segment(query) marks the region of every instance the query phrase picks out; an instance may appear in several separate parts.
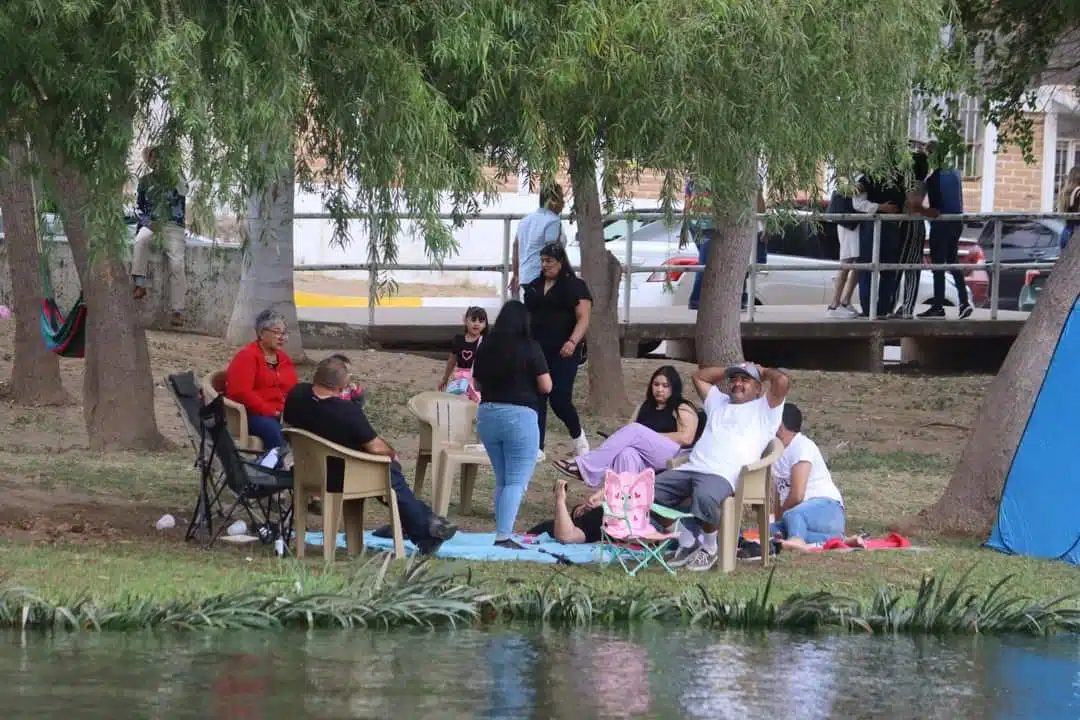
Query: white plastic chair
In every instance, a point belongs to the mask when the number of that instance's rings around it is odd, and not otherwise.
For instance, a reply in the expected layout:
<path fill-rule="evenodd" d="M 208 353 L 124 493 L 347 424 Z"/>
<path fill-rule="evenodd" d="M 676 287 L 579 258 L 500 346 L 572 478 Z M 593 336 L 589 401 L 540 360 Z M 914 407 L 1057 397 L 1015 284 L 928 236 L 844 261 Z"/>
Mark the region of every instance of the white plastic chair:
<path fill-rule="evenodd" d="M 756 510 L 763 566 L 768 566 L 770 545 L 769 520 L 772 483 L 771 478 L 772 467 L 781 456 L 784 448 L 780 440 L 774 437 L 768 444 L 759 461 L 747 465 L 742 468 L 734 495 L 726 499 L 721 505 L 721 526 L 718 533 L 719 537 L 720 568 L 722 572 L 733 572 L 735 568 L 738 540 L 741 528 L 742 508 L 748 504 Z M 668 469 L 678 468 L 688 460 L 689 455 L 680 455 L 668 462 Z"/>
<path fill-rule="evenodd" d="M 460 514 L 470 514 L 477 467 L 491 464 L 488 455 L 479 443 L 475 428 L 477 405 L 466 398 L 441 392 L 426 391 L 412 397 L 408 402 L 408 409 L 421 423 L 421 442 L 424 442 L 425 425 L 430 428 L 431 436 L 430 454 L 433 480 L 433 497 L 432 506 L 436 513 L 446 516 L 449 506 L 451 477 L 461 468 Z M 418 473 L 414 481 L 414 492 L 419 494 L 423 481 L 418 460 Z"/>
<path fill-rule="evenodd" d="M 402 530 L 396 497 L 390 479 L 391 457 L 371 454 L 343 447 L 304 430 L 287 426 L 284 431 L 294 458 L 293 471 L 294 494 L 293 505 L 297 558 L 304 558 L 307 523 L 307 502 L 309 496 L 318 494 L 322 498 L 324 560 L 332 562 L 335 554 L 338 529 L 344 519 L 347 554 L 356 555 L 363 551 L 363 501 L 368 498 L 381 498 L 389 505 L 395 559 L 405 557 Z M 343 463 L 341 488 L 328 487 L 328 466 L 330 459 Z"/>

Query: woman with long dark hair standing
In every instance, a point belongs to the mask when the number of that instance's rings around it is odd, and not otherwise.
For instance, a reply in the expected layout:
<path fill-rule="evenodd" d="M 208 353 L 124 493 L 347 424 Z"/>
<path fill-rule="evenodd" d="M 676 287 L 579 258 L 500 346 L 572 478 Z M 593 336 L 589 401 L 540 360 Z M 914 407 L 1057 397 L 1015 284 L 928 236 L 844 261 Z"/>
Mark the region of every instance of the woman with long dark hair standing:
<path fill-rule="evenodd" d="M 481 402 L 477 411 L 477 432 L 491 460 L 495 478 L 496 545 L 512 549 L 522 548 L 512 538 L 517 512 L 536 463 L 540 438 L 536 408 L 541 404 L 541 398 L 552 390 L 552 380 L 540 345 L 531 337 L 527 310 L 521 302 L 512 299 L 504 305 L 486 339 L 477 349 L 473 365 L 473 377 L 481 394 Z"/>
<path fill-rule="evenodd" d="M 541 345 L 552 379 L 552 389 L 548 398 L 542 398 L 538 407 L 538 418 L 540 437 L 539 447 L 542 459 L 548 401 L 556 415 L 565 425 L 575 445 L 575 454 L 580 455 L 589 451 L 590 447 L 572 399 L 573 388 L 579 366 L 584 363 L 587 355 L 585 340 L 591 314 L 592 298 L 586 283 L 575 275 L 563 247 L 558 244 L 548 244 L 540 251 L 541 263 L 541 276 L 524 286 L 524 302 L 531 315 L 532 336 Z"/>

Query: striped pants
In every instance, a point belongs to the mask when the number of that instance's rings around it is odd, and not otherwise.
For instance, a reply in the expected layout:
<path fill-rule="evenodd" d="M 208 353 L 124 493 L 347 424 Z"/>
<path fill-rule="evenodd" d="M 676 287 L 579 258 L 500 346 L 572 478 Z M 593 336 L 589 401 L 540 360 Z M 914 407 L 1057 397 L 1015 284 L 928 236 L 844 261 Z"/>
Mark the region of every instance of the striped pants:
<path fill-rule="evenodd" d="M 924 222 L 908 222 L 903 224 L 901 234 L 900 263 L 909 264 L 922 262 L 923 258 L 926 233 Z M 903 283 L 903 298 L 900 312 L 906 317 L 913 316 L 920 284 L 921 269 L 909 269 L 901 272 Z M 898 281 L 895 287 L 898 292 L 900 285 Z"/>

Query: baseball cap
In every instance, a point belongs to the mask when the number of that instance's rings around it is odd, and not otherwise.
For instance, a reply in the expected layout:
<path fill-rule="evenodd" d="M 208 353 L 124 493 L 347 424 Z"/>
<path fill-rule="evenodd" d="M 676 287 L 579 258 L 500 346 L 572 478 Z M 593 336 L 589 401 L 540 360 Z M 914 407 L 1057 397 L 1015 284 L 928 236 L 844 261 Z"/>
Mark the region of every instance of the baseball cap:
<path fill-rule="evenodd" d="M 725 377 L 730 379 L 737 375 L 745 375 L 761 383 L 760 374 L 755 366 L 745 363 L 728 367 L 725 371 Z"/>

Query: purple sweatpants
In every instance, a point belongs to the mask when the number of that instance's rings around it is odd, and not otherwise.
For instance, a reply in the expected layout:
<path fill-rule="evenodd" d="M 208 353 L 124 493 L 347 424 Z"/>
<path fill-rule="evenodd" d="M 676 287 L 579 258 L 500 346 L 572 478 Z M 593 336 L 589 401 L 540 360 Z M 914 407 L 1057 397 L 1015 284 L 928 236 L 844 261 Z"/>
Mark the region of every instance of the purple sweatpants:
<path fill-rule="evenodd" d="M 611 435 L 597 449 L 576 458 L 577 464 L 585 483 L 593 488 L 602 485 L 605 472 L 609 469 L 619 472 L 637 473 L 647 468 L 664 469 L 668 460 L 674 457 L 680 450 L 678 443 L 638 423 L 632 423 L 621 428 Z"/>

